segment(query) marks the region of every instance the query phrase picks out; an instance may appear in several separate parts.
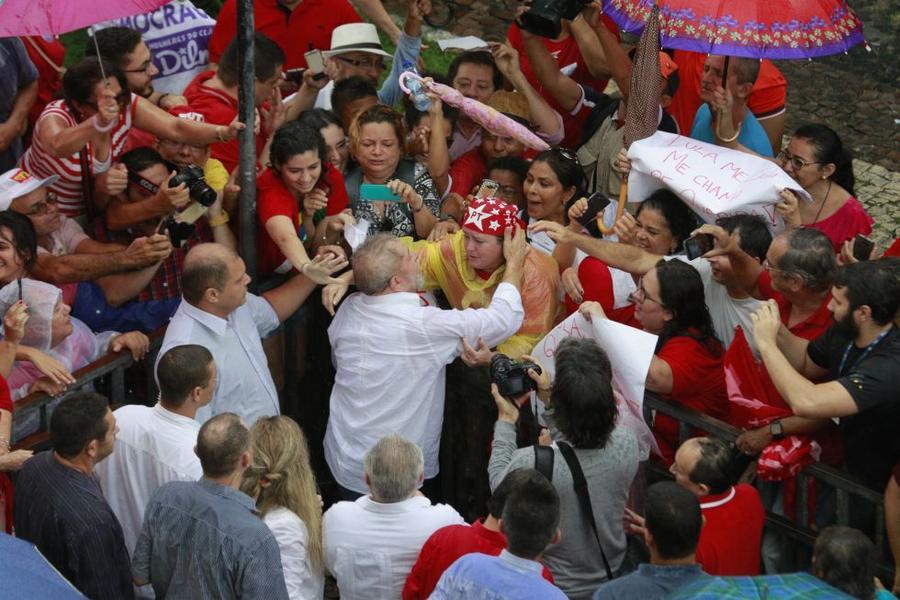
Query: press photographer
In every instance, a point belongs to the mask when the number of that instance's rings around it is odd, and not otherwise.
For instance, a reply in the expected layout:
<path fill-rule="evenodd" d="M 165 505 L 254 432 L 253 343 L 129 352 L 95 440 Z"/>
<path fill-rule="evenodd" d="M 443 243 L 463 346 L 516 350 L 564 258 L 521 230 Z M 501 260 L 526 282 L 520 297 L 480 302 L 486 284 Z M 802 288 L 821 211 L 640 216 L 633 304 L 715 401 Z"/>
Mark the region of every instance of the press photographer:
<path fill-rule="evenodd" d="M 639 455 L 637 439 L 629 429 L 617 425 L 617 409 L 612 387 L 612 369 L 606 353 L 592 340 L 566 339 L 561 342 L 554 357 L 556 377 L 552 383 L 546 371 L 526 367 L 526 362 L 537 363 L 527 354 L 518 365 L 496 355 L 493 360 L 491 391 L 498 409 L 488 472 L 492 489 L 496 488 L 508 472 L 522 468 L 536 468 L 552 482 L 560 497 L 560 529 L 566 533 L 559 542 L 546 550 L 543 557 L 557 584 L 569 598 L 586 599 L 603 583 L 614 576 L 622 568 L 626 547 L 626 539 L 622 519 L 631 484 L 637 470 Z M 554 445 L 516 448 L 516 426 L 521 406 L 528 406 L 530 389 L 534 389 L 544 408 Z M 526 390 L 524 394 L 503 396 L 500 389 L 508 392 Z M 523 370 L 531 381 L 522 381 Z"/>
<path fill-rule="evenodd" d="M 94 236 L 97 240 L 129 244 L 134 238 L 152 235 L 158 231 L 170 235 L 174 249 L 158 270 L 148 286 L 137 298 L 142 301 L 176 298 L 181 295 L 180 276 L 184 258 L 190 248 L 200 243 L 215 241 L 235 250 L 235 239 L 229 227 L 227 214 L 222 209 L 222 196 L 211 187 L 199 168 L 195 166 L 177 167 L 169 163 L 153 148 L 141 147 L 124 154 L 121 163 L 127 171 L 128 183 L 125 190 L 111 201 L 104 219 L 96 219 Z"/>

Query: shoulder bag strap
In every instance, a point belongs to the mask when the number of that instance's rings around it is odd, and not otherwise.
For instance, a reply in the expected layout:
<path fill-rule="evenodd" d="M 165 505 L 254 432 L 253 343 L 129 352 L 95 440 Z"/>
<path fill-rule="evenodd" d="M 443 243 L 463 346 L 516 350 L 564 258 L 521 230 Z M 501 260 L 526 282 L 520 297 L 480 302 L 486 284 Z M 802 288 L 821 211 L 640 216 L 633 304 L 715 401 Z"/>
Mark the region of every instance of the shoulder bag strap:
<path fill-rule="evenodd" d="M 599 548 L 606 573 L 608 582 L 612 580 L 613 576 L 611 568 L 602 546 L 599 536 L 590 499 L 586 480 L 579 462 L 571 446 L 565 442 L 557 442 L 559 448 L 572 474 L 574 487 L 580 505 L 583 511 L 587 516 Z"/>
<path fill-rule="evenodd" d="M 535 457 L 535 469 L 545 477 L 548 481 L 552 483 L 554 460 L 554 453 L 551 447 L 536 444 L 533 446 Z"/>

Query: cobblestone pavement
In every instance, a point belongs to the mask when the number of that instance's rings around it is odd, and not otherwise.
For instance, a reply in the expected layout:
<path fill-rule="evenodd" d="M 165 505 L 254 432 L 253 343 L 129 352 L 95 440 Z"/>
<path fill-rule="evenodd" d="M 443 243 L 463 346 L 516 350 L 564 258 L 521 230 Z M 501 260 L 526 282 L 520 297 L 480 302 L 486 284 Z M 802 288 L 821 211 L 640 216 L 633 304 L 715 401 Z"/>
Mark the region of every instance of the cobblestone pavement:
<path fill-rule="evenodd" d="M 900 16 L 894 0 L 856 0 L 851 3 L 865 24 L 864 30 L 872 51 L 856 46 L 848 54 L 809 61 L 777 61 L 789 83 L 787 133 L 804 123 L 825 122 L 838 132 L 855 157 L 856 195 L 876 221 L 874 237 L 882 246 L 900 235 L 900 34 Z M 475 35 L 487 40 L 503 40 L 518 0 L 432 0 L 436 17 L 445 17 L 447 5 L 453 8 L 453 18 L 445 29 L 455 35 Z M 403 14 L 405 0 L 387 0 L 385 4 L 393 14 Z M 445 37 L 448 32 L 431 32 Z"/>

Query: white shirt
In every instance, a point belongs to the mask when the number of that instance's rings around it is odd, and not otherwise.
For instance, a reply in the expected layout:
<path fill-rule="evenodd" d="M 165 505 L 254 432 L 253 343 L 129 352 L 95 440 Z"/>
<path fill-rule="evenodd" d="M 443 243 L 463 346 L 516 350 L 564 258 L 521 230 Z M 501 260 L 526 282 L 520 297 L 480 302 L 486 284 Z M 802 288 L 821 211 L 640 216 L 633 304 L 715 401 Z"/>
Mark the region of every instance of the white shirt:
<path fill-rule="evenodd" d="M 231 313 L 226 320 L 204 311 L 183 300 L 168 326 L 157 360 L 173 347 L 188 344 L 196 344 L 205 347 L 212 353 L 218 372 L 218 382 L 212 402 L 197 412 L 196 418 L 201 424 L 218 413 L 229 412 L 238 413 L 250 427 L 259 417 L 280 415 L 279 400 L 262 345 L 261 340 L 277 328 L 281 322 L 271 305 L 261 297 L 248 293 L 244 304 Z"/>
<path fill-rule="evenodd" d="M 524 314 L 518 289 L 509 283 L 501 283 L 494 294 L 490 306 L 482 309 L 448 310 L 422 305 L 416 293 L 394 293 L 374 297 L 356 292 L 345 300 L 328 330 L 336 373 L 330 400 L 330 414 L 324 443 L 325 457 L 336 480 L 342 487 L 366 494 L 363 476 L 363 456 L 382 436 L 398 432 L 422 448 L 425 462 L 425 478 L 432 478 L 438 473 L 438 457 L 445 393 L 445 366 L 461 354 L 463 337 L 474 346 L 480 336 L 491 347 L 513 336 L 521 325 Z"/>
<path fill-rule="evenodd" d="M 353 502 L 337 502 L 323 516 L 323 534 L 326 568 L 336 578 L 342 600 L 394 600 L 400 598 L 405 581 L 424 543 L 436 530 L 449 525 L 463 524 L 464 520 L 452 507 L 442 504 L 432 505 L 425 496 L 416 496 L 400 502 L 386 504 L 375 502 L 370 496 L 364 496 Z"/>
<path fill-rule="evenodd" d="M 307 549 L 309 537 L 307 527 L 297 514 L 285 507 L 278 507 L 269 511 L 263 518 L 278 543 L 286 586 L 291 600 L 317 600 L 323 598 L 324 590 L 324 573 L 321 569 L 317 571 L 313 569 Z"/>
<path fill-rule="evenodd" d="M 688 262 L 685 256 L 674 256 L 666 259 L 676 258 L 683 260 L 695 268 L 700 274 L 704 287 L 705 299 L 716 334 L 726 350 L 730 345 L 734 337 L 734 330 L 737 325 L 741 326 L 751 349 L 756 353 L 756 349 L 753 336 L 753 324 L 751 316 L 760 306 L 760 302 L 751 296 L 741 299 L 735 299 L 729 295 L 726 286 L 713 279 L 711 263 L 706 259 L 701 257 Z"/>
<path fill-rule="evenodd" d="M 94 470 L 108 503 L 121 524 L 127 549 L 132 553 L 142 526 L 145 508 L 153 493 L 164 483 L 175 481 L 196 481 L 203 475 L 200 463 L 194 451 L 200 426 L 195 420 L 169 411 L 158 403 L 153 407 L 125 405 L 114 412 L 119 431 L 116 437 L 112 454 L 95 466 Z"/>

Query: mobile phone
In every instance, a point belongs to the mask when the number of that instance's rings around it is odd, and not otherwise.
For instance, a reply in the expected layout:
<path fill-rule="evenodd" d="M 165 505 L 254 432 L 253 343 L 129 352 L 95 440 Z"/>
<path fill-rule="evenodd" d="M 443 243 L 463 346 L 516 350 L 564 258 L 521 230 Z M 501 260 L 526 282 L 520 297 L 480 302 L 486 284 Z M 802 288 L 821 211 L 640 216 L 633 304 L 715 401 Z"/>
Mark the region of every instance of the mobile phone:
<path fill-rule="evenodd" d="M 597 216 L 609 205 L 611 200 L 603 193 L 598 191 L 590 195 L 587 199 L 588 206 L 585 212 L 578 220 L 580 224 L 586 227 L 596 220 Z"/>
<path fill-rule="evenodd" d="M 300 68 L 296 68 L 285 71 L 285 80 L 298 86 L 302 85 L 303 75 L 306 69 Z"/>
<path fill-rule="evenodd" d="M 495 197 L 500 188 L 499 183 L 493 180 L 485 178 L 481 182 L 474 197 L 483 199 Z"/>
<path fill-rule="evenodd" d="M 688 260 L 693 260 L 703 255 L 713 249 L 714 245 L 714 237 L 710 234 L 697 234 L 685 240 L 683 246 Z"/>
<path fill-rule="evenodd" d="M 395 194 L 384 184 L 374 184 L 362 183 L 360 186 L 360 201 L 388 201 L 401 202 L 401 197 Z"/>
<path fill-rule="evenodd" d="M 326 77 L 324 61 L 324 56 L 320 50 L 310 50 L 304 54 L 305 59 L 308 67 L 314 74 L 314 79 L 318 80 Z"/>
<path fill-rule="evenodd" d="M 854 245 L 853 255 L 856 260 L 861 261 L 868 260 L 871 253 L 874 247 L 874 242 L 870 239 L 858 233 L 855 237 L 853 247 Z"/>

